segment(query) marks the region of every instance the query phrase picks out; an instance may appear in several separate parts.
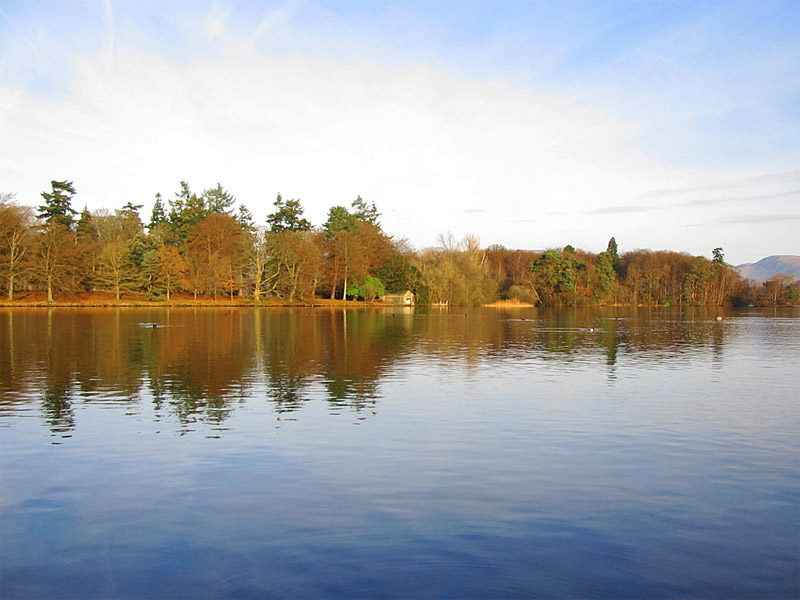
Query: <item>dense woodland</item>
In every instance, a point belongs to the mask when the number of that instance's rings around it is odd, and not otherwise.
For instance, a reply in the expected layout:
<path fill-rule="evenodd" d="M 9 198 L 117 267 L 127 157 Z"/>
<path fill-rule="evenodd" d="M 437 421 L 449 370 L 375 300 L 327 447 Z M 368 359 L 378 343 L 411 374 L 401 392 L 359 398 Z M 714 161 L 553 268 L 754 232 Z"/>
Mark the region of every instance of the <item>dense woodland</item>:
<path fill-rule="evenodd" d="M 0 194 L 0 284 L 8 301 L 39 293 L 51 301 L 97 292 L 156 300 L 173 300 L 177 294 L 254 302 L 312 303 L 319 298 L 359 299 L 371 302 L 388 293 L 412 290 L 419 304 L 479 305 L 502 299 L 548 306 L 624 304 L 713 306 L 797 304 L 800 293 L 797 281 L 780 275 L 759 286 L 743 280 L 736 269 L 725 262 L 722 248 L 714 248 L 710 258 L 669 251 L 636 250 L 620 253 L 612 236 L 606 250 L 597 254 L 567 246 L 542 252 L 511 250 L 498 245 L 482 248 L 477 238 L 469 235 L 459 240 L 449 234 L 440 236 L 437 247 L 415 250 L 404 240 L 389 236 L 380 225 L 377 207 L 358 196 L 349 207 L 332 206 L 325 223 L 316 227 L 304 217 L 300 200 L 277 197 L 264 225 L 255 223 L 249 210 L 219 184 L 196 195 L 186 181 L 167 203 L 158 193 L 148 223 L 143 222 L 139 205 L 128 204 L 117 210 L 75 210 L 76 189 L 70 181 L 53 181 L 37 209 L 18 203 L 12 193 Z"/>

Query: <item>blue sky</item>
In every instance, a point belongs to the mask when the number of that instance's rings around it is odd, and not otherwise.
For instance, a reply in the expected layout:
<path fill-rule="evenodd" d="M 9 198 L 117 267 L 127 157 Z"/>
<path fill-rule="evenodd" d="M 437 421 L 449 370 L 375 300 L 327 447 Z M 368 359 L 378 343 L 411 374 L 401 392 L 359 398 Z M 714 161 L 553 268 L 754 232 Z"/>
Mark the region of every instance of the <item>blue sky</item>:
<path fill-rule="evenodd" d="M 222 182 L 263 221 L 277 193 L 301 199 L 311 221 L 321 224 L 330 205 L 350 203 L 358 194 L 378 204 L 386 231 L 421 247 L 435 244 L 437 233 L 477 234 L 483 243 L 535 249 L 569 244 L 599 252 L 613 234 L 623 250 L 646 247 L 709 255 L 712 247 L 723 246 L 731 263 L 748 262 L 770 254 L 800 254 L 797 232 L 800 217 L 800 3 L 796 2 L 222 2 L 122 2 L 118 1 L 0 2 L 0 191 L 14 192 L 21 203 L 36 204 L 52 178 L 74 180 L 79 207 L 115 209 L 130 201 L 143 205 L 146 217 L 156 191 L 169 198 L 184 178 L 198 191 Z"/>

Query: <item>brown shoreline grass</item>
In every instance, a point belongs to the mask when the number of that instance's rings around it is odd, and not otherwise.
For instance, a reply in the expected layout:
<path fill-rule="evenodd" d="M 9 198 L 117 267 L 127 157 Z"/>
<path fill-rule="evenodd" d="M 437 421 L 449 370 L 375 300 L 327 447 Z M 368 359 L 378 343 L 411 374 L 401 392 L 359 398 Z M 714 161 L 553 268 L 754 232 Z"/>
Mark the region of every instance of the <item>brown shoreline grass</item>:
<path fill-rule="evenodd" d="M 12 302 L 5 298 L 0 299 L 0 308 L 53 307 L 99 308 L 104 307 L 137 307 L 141 308 L 168 307 L 289 307 L 293 306 L 304 307 L 360 307 L 365 305 L 359 301 L 316 298 L 310 302 L 300 300 L 290 303 L 274 298 L 267 298 L 257 301 L 248 297 L 219 297 L 215 300 L 211 295 L 201 295 L 196 299 L 190 294 L 174 294 L 170 300 L 150 298 L 140 294 L 127 294 L 117 301 L 112 293 L 92 292 L 60 297 L 50 302 L 43 292 L 22 292 Z"/>
<path fill-rule="evenodd" d="M 500 300 L 487 304 L 482 305 L 486 307 L 501 308 L 534 308 L 535 305 L 528 303 L 523 302 L 516 300 L 510 300 Z"/>

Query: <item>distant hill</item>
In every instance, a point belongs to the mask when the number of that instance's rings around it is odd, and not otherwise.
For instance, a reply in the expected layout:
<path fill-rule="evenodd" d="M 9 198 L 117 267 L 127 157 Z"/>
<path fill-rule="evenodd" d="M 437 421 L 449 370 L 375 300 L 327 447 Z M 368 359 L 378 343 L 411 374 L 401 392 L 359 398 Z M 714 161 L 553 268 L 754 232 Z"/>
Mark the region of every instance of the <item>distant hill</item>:
<path fill-rule="evenodd" d="M 748 263 L 737 266 L 744 278 L 752 280 L 758 283 L 761 283 L 779 274 L 783 274 L 795 278 L 800 279 L 800 256 L 794 255 L 774 255 L 762 259 L 754 263 Z"/>

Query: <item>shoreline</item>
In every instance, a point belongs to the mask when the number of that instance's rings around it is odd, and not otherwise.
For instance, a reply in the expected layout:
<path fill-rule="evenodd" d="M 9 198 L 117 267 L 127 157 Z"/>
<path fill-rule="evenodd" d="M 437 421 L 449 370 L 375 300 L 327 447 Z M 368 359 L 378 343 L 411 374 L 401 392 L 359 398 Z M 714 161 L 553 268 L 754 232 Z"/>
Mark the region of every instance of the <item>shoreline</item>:
<path fill-rule="evenodd" d="M 301 302 L 287 303 L 274 300 L 257 302 L 244 300 L 223 300 L 187 299 L 165 301 L 133 300 L 58 300 L 50 302 L 38 300 L 0 300 L 0 309 L 10 308 L 375 308 L 379 309 L 398 308 L 415 308 L 379 302 L 368 302 L 354 300 L 326 299 L 319 299 L 313 302 Z M 595 304 L 568 306 L 536 306 L 528 303 L 499 301 L 494 303 L 479 305 L 483 308 L 506 309 L 599 308 L 658 308 L 670 310 L 702 309 L 799 308 L 792 305 L 777 305 L 746 307 L 718 306 L 665 306 L 658 304 Z M 432 305 L 415 305 L 420 308 L 438 307 Z M 460 305 L 450 305 L 450 308 L 465 308 Z"/>
<path fill-rule="evenodd" d="M 291 303 L 272 297 L 256 301 L 251 298 L 219 298 L 215 300 L 211 297 L 205 296 L 194 299 L 191 295 L 179 294 L 168 301 L 164 299 L 151 299 L 133 295 L 127 298 L 116 300 L 111 293 L 95 292 L 67 297 L 48 302 L 41 292 L 22 292 L 20 298 L 10 301 L 5 298 L 0 299 L 0 309 L 7 308 L 293 308 L 408 308 L 408 306 L 373 301 L 349 300 L 317 298 L 309 302 L 299 300 Z M 562 308 L 639 308 L 692 309 L 700 308 L 715 309 L 748 308 L 728 306 L 702 306 L 616 303 L 608 304 L 590 304 L 570 306 L 539 306 L 514 300 L 498 300 L 480 307 L 499 309 Z M 765 305 L 758 308 L 772 307 L 777 308 L 798 308 L 792 305 Z M 420 305 L 416 307 L 442 307 L 435 305 Z M 462 304 L 449 306 L 463 308 Z"/>
<path fill-rule="evenodd" d="M 216 299 L 205 297 L 196 298 L 180 296 L 169 300 L 131 297 L 118 300 L 112 297 L 106 297 L 102 294 L 94 293 L 86 296 L 74 296 L 48 301 L 37 294 L 12 300 L 0 299 L 0 308 L 111 308 L 185 308 L 273 308 L 296 307 L 358 307 L 366 305 L 361 301 L 332 299 L 316 299 L 312 302 L 299 301 L 290 303 L 274 298 L 256 301 L 251 298 L 224 299 L 220 298 Z"/>

